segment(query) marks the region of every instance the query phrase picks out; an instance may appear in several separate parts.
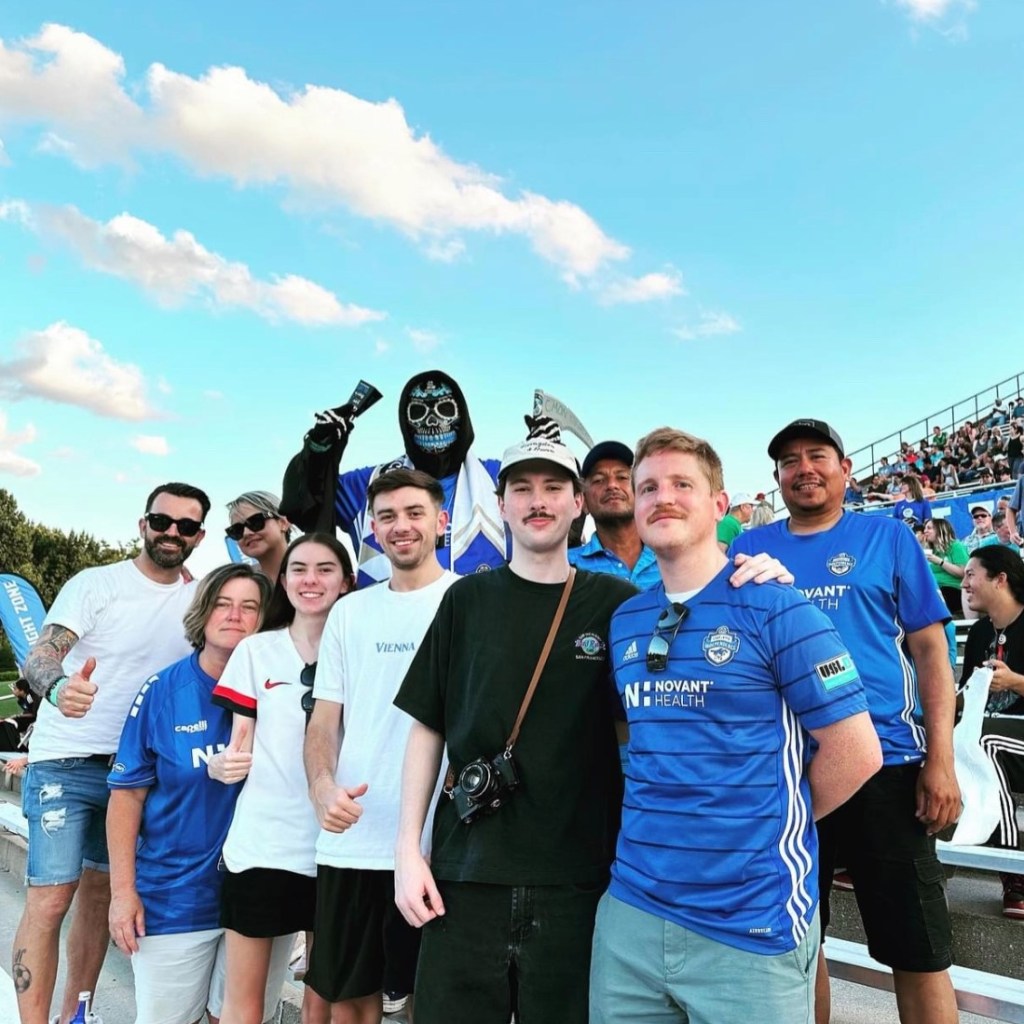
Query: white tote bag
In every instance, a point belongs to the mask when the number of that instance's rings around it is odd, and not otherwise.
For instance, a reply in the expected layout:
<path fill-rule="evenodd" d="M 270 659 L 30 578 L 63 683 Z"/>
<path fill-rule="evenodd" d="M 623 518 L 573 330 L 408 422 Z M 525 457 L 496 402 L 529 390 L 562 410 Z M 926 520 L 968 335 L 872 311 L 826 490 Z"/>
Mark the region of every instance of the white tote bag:
<path fill-rule="evenodd" d="M 963 803 L 963 811 L 950 842 L 956 845 L 982 845 L 988 840 L 1000 821 L 999 783 L 994 766 L 980 746 L 982 727 L 992 674 L 991 668 L 982 667 L 975 669 L 963 690 L 964 704 L 962 718 L 954 729 L 953 742 L 956 775 Z"/>

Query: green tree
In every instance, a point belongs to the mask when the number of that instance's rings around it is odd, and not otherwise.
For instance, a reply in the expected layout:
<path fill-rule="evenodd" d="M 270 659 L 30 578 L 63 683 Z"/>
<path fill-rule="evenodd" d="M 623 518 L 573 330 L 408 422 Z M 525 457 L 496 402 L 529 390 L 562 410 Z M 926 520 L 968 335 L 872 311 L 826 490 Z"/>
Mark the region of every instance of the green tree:
<path fill-rule="evenodd" d="M 138 542 L 111 544 L 79 531 L 67 532 L 32 522 L 21 512 L 13 495 L 0 487 L 0 572 L 17 573 L 33 584 L 48 608 L 61 588 L 73 575 L 87 567 L 111 563 L 136 556 L 139 549 Z M 13 668 L 13 655 L 5 637 L 0 631 L 0 670 L 9 663 Z"/>

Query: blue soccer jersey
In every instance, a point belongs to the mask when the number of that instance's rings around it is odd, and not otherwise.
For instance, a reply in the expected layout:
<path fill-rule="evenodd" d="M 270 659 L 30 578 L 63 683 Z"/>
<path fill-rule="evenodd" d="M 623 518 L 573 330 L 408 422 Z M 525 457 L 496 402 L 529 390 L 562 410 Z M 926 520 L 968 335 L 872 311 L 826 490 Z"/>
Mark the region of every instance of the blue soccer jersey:
<path fill-rule="evenodd" d="M 729 552 L 766 552 L 778 558 L 794 574 L 797 587 L 830 618 L 850 648 L 867 693 L 870 714 L 880 739 L 885 765 L 921 762 L 925 752 L 925 733 L 915 715 L 918 699 L 916 670 L 904 646 L 905 635 L 950 618 L 916 537 L 900 521 L 847 511 L 833 528 L 814 534 L 791 534 L 786 520 L 746 532 L 734 542 Z"/>
<path fill-rule="evenodd" d="M 663 586 L 629 599 L 613 615 L 610 634 L 612 665 L 629 724 L 629 752 L 622 820 L 610 892 L 620 900 L 730 946 L 764 954 L 779 954 L 795 948 L 806 934 L 817 907 L 816 840 L 806 768 L 812 741 L 809 732 L 866 710 L 865 694 L 850 656 L 829 620 L 791 588 L 772 584 L 732 588 L 729 565 L 687 604 L 689 611 L 672 642 L 665 671 L 649 670 L 646 655 L 659 615 L 668 606 Z"/>
<path fill-rule="evenodd" d="M 239 786 L 226 785 L 208 778 L 207 763 L 212 755 L 224 750 L 230 739 L 231 715 L 210 702 L 215 681 L 200 668 L 195 653 L 151 677 L 142 687 L 126 720 L 108 783 L 111 788 L 147 788 L 136 854 L 136 887 L 145 909 L 147 935 L 189 932 L 218 927 L 221 874 L 218 870 L 221 849 L 230 824 Z"/>

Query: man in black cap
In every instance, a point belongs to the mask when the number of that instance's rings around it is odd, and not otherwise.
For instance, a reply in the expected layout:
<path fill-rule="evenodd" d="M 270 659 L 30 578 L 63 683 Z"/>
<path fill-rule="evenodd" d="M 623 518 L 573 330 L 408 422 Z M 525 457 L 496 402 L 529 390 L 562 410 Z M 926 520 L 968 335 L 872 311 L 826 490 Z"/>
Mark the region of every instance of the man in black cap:
<path fill-rule="evenodd" d="M 610 574 L 629 581 L 642 590 L 651 589 L 661 581 L 654 553 L 641 542 L 634 520 L 634 494 L 632 481 L 633 451 L 622 442 L 611 440 L 594 445 L 584 460 L 581 471 L 585 508 L 595 523 L 595 532 L 586 544 L 568 550 L 569 562 L 578 568 L 593 572 Z"/>
<path fill-rule="evenodd" d="M 836 853 L 840 847 L 852 878 L 872 957 L 890 966 L 902 1024 L 953 1024 L 958 1019 L 955 996 L 949 977 L 951 929 L 943 888 L 943 871 L 934 853 L 934 835 L 957 819 L 961 804 L 953 768 L 952 738 L 954 691 L 944 627 L 948 614 L 914 534 L 897 521 L 843 510 L 843 499 L 851 467 L 838 432 L 822 420 L 800 419 L 786 425 L 767 448 L 790 519 L 748 531 L 734 541 L 731 551 L 768 551 L 789 566 L 801 591 L 828 615 L 849 647 L 865 686 L 871 716 L 882 745 L 883 767 L 847 804 L 818 822 L 822 928 L 828 924 L 828 894 Z M 820 957 L 815 1016 L 819 1024 L 829 1020 L 828 976 Z M 919 704 L 924 726 L 914 713 Z"/>

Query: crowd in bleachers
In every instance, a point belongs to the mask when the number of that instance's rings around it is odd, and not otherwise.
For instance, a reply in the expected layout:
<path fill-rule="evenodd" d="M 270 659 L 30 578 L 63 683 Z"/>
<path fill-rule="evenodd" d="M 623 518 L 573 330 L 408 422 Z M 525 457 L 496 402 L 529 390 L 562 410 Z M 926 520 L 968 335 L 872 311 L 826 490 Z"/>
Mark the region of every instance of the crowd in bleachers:
<path fill-rule="evenodd" d="M 918 481 L 925 499 L 961 489 L 1014 484 L 1024 466 L 1024 395 L 1010 401 L 996 400 L 991 411 L 976 421 L 966 422 L 956 429 L 933 426 L 930 434 L 916 443 L 903 441 L 898 451 L 881 457 L 870 475 L 862 474 L 859 480 L 851 479 L 848 503 L 868 504 L 899 501 L 905 480 L 910 477 Z"/>

